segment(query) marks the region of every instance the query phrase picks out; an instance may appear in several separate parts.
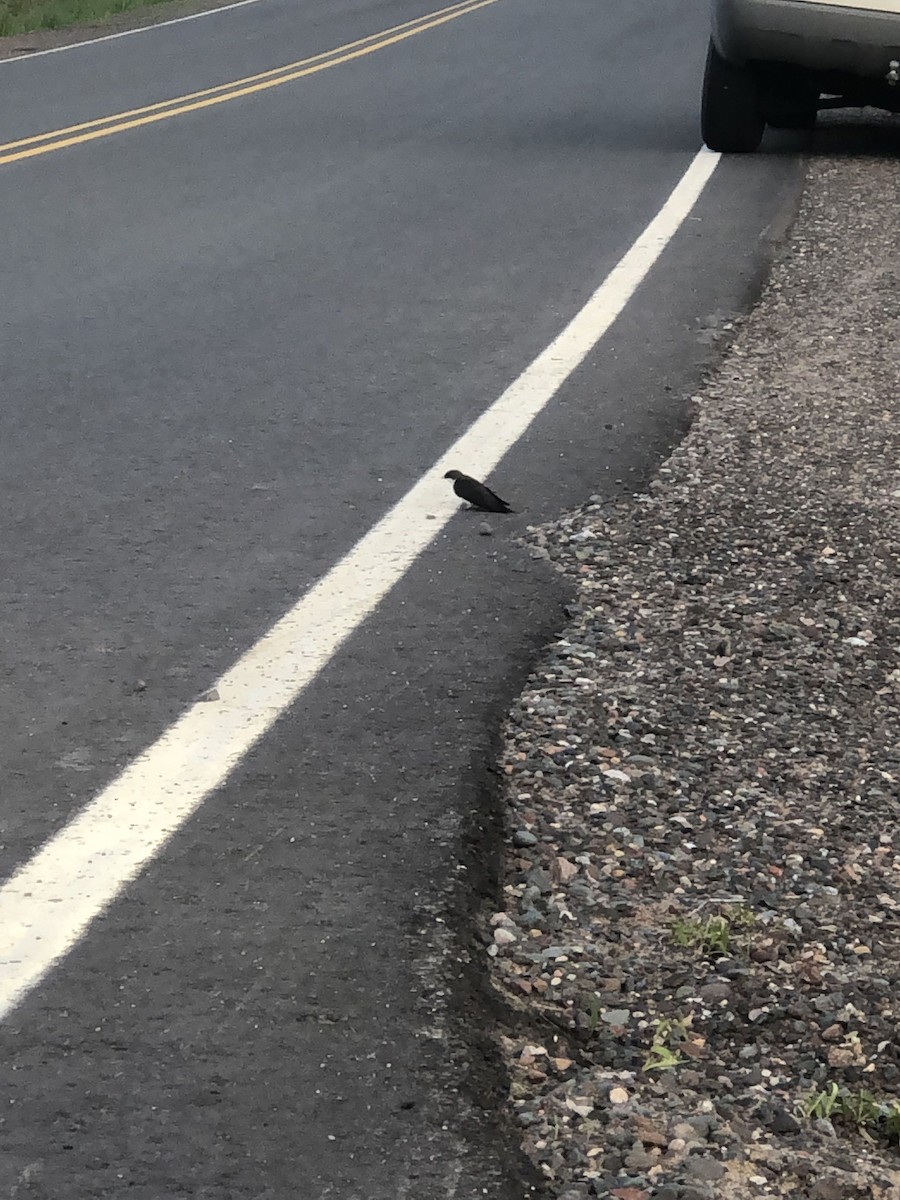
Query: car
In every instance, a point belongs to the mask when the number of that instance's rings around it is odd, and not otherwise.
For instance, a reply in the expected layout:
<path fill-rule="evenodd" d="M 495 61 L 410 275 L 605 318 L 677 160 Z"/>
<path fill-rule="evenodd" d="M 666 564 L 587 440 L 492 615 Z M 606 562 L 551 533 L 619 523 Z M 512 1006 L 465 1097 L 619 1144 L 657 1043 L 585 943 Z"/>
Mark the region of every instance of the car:
<path fill-rule="evenodd" d="M 712 27 L 702 91 L 701 128 L 703 140 L 710 149 L 727 153 L 748 153 L 759 148 L 766 126 L 787 129 L 811 129 L 823 108 L 872 106 L 900 113 L 900 0 L 717 0 L 713 0 Z"/>

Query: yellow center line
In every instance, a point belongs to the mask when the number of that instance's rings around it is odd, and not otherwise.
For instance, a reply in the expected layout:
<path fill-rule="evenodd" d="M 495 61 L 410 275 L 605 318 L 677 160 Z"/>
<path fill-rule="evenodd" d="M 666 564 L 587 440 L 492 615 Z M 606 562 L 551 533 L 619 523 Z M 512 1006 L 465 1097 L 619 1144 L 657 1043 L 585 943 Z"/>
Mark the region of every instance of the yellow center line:
<path fill-rule="evenodd" d="M 445 14 L 469 8 L 473 0 L 462 0 L 454 4 L 316 55 L 256 74 L 152 104 L 21 139 L 0 145 L 0 152 L 10 151 L 16 148 L 37 144 L 46 141 L 179 105 L 201 98 L 225 92 L 260 81 L 279 77 L 284 74 L 328 59 L 379 40 Z"/>
<path fill-rule="evenodd" d="M 326 52 L 261 73 L 156 103 L 0 145 L 0 165 L 19 161 L 214 106 L 273 88 L 371 54 L 497 2 L 497 0 L 463 0 L 457 3 Z"/>

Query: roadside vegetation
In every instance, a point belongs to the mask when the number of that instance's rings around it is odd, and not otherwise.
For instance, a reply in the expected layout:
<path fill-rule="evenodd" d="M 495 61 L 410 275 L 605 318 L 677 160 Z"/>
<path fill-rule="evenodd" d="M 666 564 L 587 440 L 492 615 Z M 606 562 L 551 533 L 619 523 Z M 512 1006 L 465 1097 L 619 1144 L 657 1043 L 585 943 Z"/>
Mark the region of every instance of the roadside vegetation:
<path fill-rule="evenodd" d="M 78 24 L 95 24 L 107 17 L 151 4 L 160 3 L 164 0 L 0 0 L 0 36 L 9 36 L 39 30 L 55 30 Z"/>
<path fill-rule="evenodd" d="M 722 913 L 708 915 L 702 918 L 680 918 L 674 922 L 671 933 L 673 944 L 679 947 L 692 949 L 707 955 L 727 955 L 734 951 L 734 943 L 742 940 L 735 935 L 744 933 L 743 943 L 749 943 L 746 931 L 753 928 L 756 918 L 750 908 L 741 905 Z"/>
<path fill-rule="evenodd" d="M 883 1136 L 895 1144 L 900 1143 L 900 1101 L 896 1098 L 880 1099 L 865 1088 L 851 1089 L 832 1081 L 825 1087 L 810 1090 L 798 1107 L 798 1115 L 813 1120 L 838 1120 L 847 1126 L 865 1132 L 870 1130 Z"/>

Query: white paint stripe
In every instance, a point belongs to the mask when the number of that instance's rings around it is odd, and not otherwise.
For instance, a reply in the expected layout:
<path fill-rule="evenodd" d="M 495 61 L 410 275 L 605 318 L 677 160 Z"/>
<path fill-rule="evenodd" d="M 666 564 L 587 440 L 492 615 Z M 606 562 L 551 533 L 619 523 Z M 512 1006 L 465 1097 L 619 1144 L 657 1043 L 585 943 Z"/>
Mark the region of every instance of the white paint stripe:
<path fill-rule="evenodd" d="M 6 1015 L 86 931 L 93 920 L 159 851 L 303 690 L 449 522 L 459 506 L 442 474 L 449 468 L 463 468 L 478 476 L 488 476 L 616 319 L 695 204 L 716 167 L 718 156 L 705 150 L 699 152 L 661 210 L 583 308 L 551 343 L 376 525 L 316 585 L 215 684 L 220 700 L 195 703 L 172 727 L 54 837 L 0 889 L 0 1018 Z"/>
<path fill-rule="evenodd" d="M 261 0 L 235 0 L 235 2 L 201 12 L 158 22 L 149 25 L 42 50 L 15 55 L 11 57 L 0 59 L 0 65 L 30 61 L 43 56 L 71 50 L 119 39 L 137 34 L 150 32 L 161 28 L 216 15 L 261 2 Z M 34 33 L 39 33 L 42 31 L 28 31 Z"/>

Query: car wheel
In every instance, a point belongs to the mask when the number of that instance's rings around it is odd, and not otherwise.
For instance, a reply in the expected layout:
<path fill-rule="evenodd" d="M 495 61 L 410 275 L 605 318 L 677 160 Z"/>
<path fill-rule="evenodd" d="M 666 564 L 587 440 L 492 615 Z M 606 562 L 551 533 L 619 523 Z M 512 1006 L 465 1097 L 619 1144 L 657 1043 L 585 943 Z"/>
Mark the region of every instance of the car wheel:
<path fill-rule="evenodd" d="M 711 150 L 729 153 L 745 153 L 754 151 L 759 147 L 765 128 L 765 121 L 761 111 L 758 81 L 750 71 L 730 64 L 720 55 L 711 41 L 708 52 L 702 93 L 701 128 L 703 140 Z"/>

